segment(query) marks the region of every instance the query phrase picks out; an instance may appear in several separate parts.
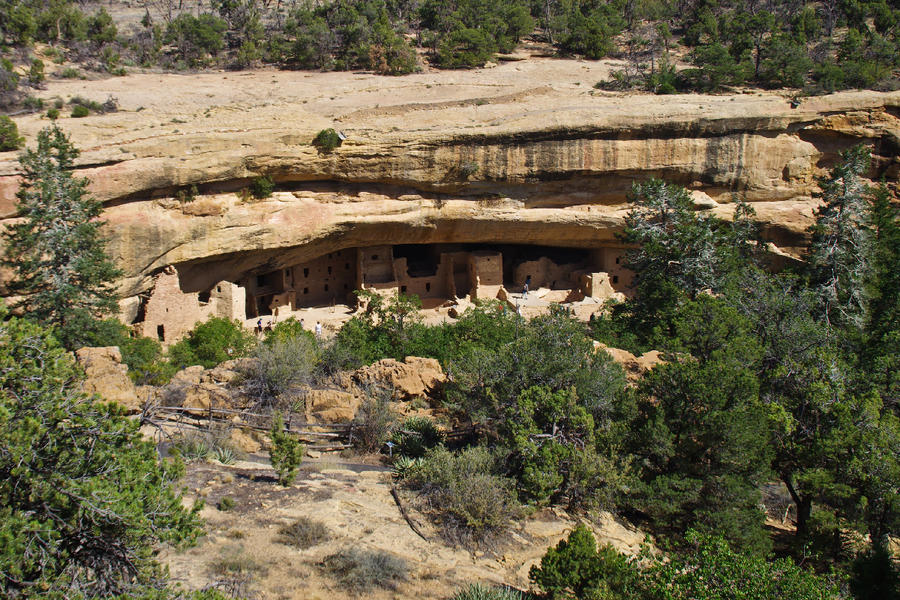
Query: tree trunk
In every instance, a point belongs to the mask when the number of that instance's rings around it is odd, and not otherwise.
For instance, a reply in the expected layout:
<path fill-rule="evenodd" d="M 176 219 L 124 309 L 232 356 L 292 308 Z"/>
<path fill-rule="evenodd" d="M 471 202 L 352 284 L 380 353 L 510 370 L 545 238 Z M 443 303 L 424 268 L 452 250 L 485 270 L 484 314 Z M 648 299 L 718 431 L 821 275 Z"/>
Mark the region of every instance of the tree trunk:
<path fill-rule="evenodd" d="M 791 478 L 787 476 L 782 476 L 782 480 L 785 484 L 796 507 L 797 514 L 796 525 L 796 531 L 797 535 L 802 537 L 806 535 L 808 531 L 808 525 L 811 513 L 812 499 L 808 497 L 801 496 L 794 487 Z"/>

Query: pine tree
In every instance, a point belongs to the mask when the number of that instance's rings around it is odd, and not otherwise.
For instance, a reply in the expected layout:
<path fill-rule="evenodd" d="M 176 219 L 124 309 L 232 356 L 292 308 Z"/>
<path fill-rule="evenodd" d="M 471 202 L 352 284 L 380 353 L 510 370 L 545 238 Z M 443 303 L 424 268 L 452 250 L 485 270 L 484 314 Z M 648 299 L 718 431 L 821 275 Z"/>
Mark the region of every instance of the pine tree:
<path fill-rule="evenodd" d="M 840 154 L 843 160 L 832 171 L 829 177 L 819 180 L 823 204 L 817 211 L 815 225 L 811 228 L 812 238 L 807 257 L 813 286 L 822 298 L 825 321 L 832 327 L 844 328 L 849 327 L 859 328 L 864 324 L 867 307 L 867 297 L 864 279 L 868 269 L 868 258 L 871 240 L 870 232 L 866 225 L 869 190 L 860 177 L 869 166 L 870 156 L 868 149 L 860 145 Z"/>
<path fill-rule="evenodd" d="M 15 278 L 11 285 L 12 291 L 22 296 L 16 307 L 23 310 L 26 317 L 57 328 L 56 334 L 68 348 L 77 347 L 96 318 L 117 308 L 112 281 L 120 274 L 106 253 L 106 242 L 102 235 L 102 204 L 91 197 L 86 190 L 88 180 L 72 176 L 73 163 L 79 152 L 63 132 L 55 124 L 38 133 L 37 149 L 29 149 L 21 154 L 19 160 L 24 172 L 24 182 L 18 194 L 18 211 L 22 221 L 9 227 L 4 234 L 5 249 L 3 264 L 13 270 Z"/>

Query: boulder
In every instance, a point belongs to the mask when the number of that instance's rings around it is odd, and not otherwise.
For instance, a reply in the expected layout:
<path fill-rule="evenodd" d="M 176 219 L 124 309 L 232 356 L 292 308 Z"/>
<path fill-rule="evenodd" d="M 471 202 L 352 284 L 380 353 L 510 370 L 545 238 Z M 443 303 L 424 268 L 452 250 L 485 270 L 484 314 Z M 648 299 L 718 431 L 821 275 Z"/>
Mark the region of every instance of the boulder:
<path fill-rule="evenodd" d="M 305 402 L 306 418 L 309 423 L 346 423 L 354 420 L 360 401 L 356 396 L 347 392 L 331 389 L 313 389 L 307 391 L 305 395 Z"/>
<path fill-rule="evenodd" d="M 128 375 L 128 367 L 122 363 L 121 353 L 118 347 L 86 347 L 75 351 L 76 361 L 85 370 L 86 377 L 82 388 L 85 393 L 95 394 L 105 401 L 114 402 L 125 408 L 132 413 L 140 412 L 142 403 L 131 380 Z"/>
<path fill-rule="evenodd" d="M 417 397 L 432 397 L 439 392 L 446 380 L 446 376 L 437 360 L 428 358 L 412 357 L 406 357 L 403 362 L 392 359 L 384 359 L 356 371 L 353 375 L 353 379 L 360 385 L 371 385 L 375 384 L 388 385 L 394 388 L 397 399 L 406 401 Z"/>
<path fill-rule="evenodd" d="M 229 384 L 234 382 L 240 378 L 242 373 L 248 370 L 252 364 L 257 359 L 249 358 L 240 358 L 226 361 L 204 372 L 200 378 L 200 382 L 206 383 Z"/>
<path fill-rule="evenodd" d="M 713 198 L 703 191 L 697 190 L 690 191 L 691 200 L 694 207 L 699 210 L 709 210 L 717 208 L 719 205 Z"/>
<path fill-rule="evenodd" d="M 186 408 L 192 408 L 201 409 L 197 414 L 203 415 L 202 411 L 211 408 L 233 408 L 232 396 L 225 390 L 215 384 L 205 383 L 185 386 L 183 390 L 184 394 L 181 405 Z"/>
<path fill-rule="evenodd" d="M 184 368 L 173 376 L 169 384 L 191 384 L 196 385 L 201 383 L 205 370 L 203 366 L 199 365 L 195 365 Z"/>
<path fill-rule="evenodd" d="M 240 449 L 245 452 L 253 454 L 260 451 L 261 445 L 252 432 L 246 432 L 240 429 L 234 429 L 231 433 L 230 438 L 231 442 Z"/>
<path fill-rule="evenodd" d="M 625 350 L 607 346 L 599 342 L 595 341 L 594 346 L 597 350 L 601 349 L 607 352 L 613 359 L 616 362 L 623 366 L 629 379 L 633 380 L 637 379 L 645 372 L 662 361 L 660 352 L 653 350 L 647 352 L 639 356 L 637 356 Z"/>

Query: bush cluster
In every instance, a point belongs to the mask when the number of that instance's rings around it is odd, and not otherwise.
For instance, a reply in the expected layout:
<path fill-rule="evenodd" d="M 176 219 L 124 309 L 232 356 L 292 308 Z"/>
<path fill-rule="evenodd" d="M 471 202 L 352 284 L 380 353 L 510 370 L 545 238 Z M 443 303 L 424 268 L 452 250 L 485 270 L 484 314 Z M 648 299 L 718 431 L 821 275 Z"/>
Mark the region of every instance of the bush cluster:
<path fill-rule="evenodd" d="M 390 590 L 395 590 L 400 582 L 407 580 L 410 568 L 405 560 L 395 555 L 383 551 L 359 549 L 354 547 L 340 551 L 325 557 L 322 562 L 323 566 L 340 584 L 356 593 L 363 593 L 378 588 Z"/>
<path fill-rule="evenodd" d="M 330 535 L 328 528 L 320 522 L 304 517 L 300 517 L 294 521 L 279 528 L 279 542 L 302 549 L 307 549 L 319 544 L 329 539 Z"/>
<path fill-rule="evenodd" d="M 516 498 L 514 481 L 501 475 L 502 471 L 497 457 L 485 448 L 477 446 L 454 453 L 441 447 L 429 451 L 421 462 L 408 469 L 404 479 L 405 486 L 420 491 L 420 496 L 439 521 L 446 537 L 452 542 L 470 545 L 488 541 L 490 537 L 504 529 L 512 519 L 522 515 L 521 508 Z"/>

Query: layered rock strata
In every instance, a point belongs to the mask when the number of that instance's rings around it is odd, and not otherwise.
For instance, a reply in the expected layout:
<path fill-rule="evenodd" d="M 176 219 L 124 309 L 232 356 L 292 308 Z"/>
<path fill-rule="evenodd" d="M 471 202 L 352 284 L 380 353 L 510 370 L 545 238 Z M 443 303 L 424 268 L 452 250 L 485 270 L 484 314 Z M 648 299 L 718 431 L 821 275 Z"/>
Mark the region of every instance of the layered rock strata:
<path fill-rule="evenodd" d="M 167 104 L 164 86 L 178 76 L 137 75 L 123 80 L 62 84 L 47 94 L 78 91 L 119 94 L 122 112 L 62 122 L 81 151 L 77 174 L 90 178 L 92 192 L 105 203 L 112 254 L 124 273 L 120 286 L 128 321 L 140 320 L 155 286 L 186 294 L 209 294 L 220 282 L 230 283 L 313 261 L 331 252 L 392 244 L 513 244 L 592 249 L 614 248 L 628 208 L 627 194 L 632 182 L 657 175 L 691 188 L 698 208 L 729 216 L 735 193 L 751 202 L 778 252 L 797 253 L 812 218 L 817 176 L 836 161 L 840 151 L 860 142 L 871 146 L 875 158 L 870 176 L 896 182 L 900 169 L 900 93 L 850 92 L 803 100 L 796 108 L 786 96 L 758 93 L 727 96 L 602 95 L 580 84 L 575 61 L 555 61 L 453 75 L 455 85 L 441 85 L 441 75 L 429 73 L 398 79 L 346 74 L 250 74 L 242 86 L 254 82 L 270 95 L 222 105 L 221 74 L 198 76 L 195 90 L 175 92 Z M 19 170 L 13 153 L 0 154 L 0 216 L 12 220 Z M 341 130 L 348 140 L 331 154 L 320 154 L 309 143 L 317 131 L 331 125 Z M 277 192 L 259 201 L 240 192 L 257 176 L 274 178 Z M 29 142 L 45 123 L 29 116 L 18 123 Z M 218 303 L 239 313 L 242 297 L 227 290 Z M 178 201 L 176 192 L 198 186 L 194 200 Z M 552 84 L 535 86 L 542 76 Z"/>

